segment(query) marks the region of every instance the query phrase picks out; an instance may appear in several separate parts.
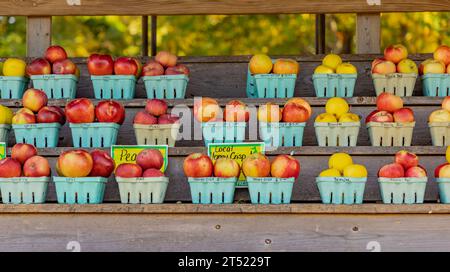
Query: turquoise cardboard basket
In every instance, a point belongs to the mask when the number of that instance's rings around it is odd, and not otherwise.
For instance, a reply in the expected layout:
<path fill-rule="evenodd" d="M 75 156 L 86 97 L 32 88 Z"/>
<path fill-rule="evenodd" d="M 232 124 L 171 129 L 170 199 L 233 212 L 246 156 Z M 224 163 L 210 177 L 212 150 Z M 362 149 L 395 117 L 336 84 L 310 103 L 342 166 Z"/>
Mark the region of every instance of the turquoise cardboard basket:
<path fill-rule="evenodd" d="M 50 177 L 38 177 L 34 178 L 26 177 L 19 177 L 17 178 L 0 178 L 0 189 L 2 198 L 2 202 L 6 204 L 32 204 L 45 203 L 46 199 L 48 184 L 50 180 Z"/>
<path fill-rule="evenodd" d="M 142 77 L 148 98 L 151 99 L 155 98 L 160 99 L 184 99 L 185 97 L 186 89 L 189 79 L 187 75 L 165 75 L 161 76 L 146 76 Z"/>
<path fill-rule="evenodd" d="M 209 177 L 205 178 L 188 178 L 188 182 L 190 186 L 192 201 L 195 204 L 228 204 L 233 203 L 234 197 L 235 189 L 237 178 L 226 178 Z"/>
<path fill-rule="evenodd" d="M 248 71 L 247 84 L 247 96 L 250 98 L 292 98 L 294 95 L 295 86 L 297 75 L 293 74 L 263 74 L 251 75 Z"/>
<path fill-rule="evenodd" d="M 96 99 L 121 99 L 126 100 L 133 99 L 135 95 L 136 77 L 132 75 L 111 75 L 107 76 L 91 76 L 92 84 L 93 82 L 94 95 Z"/>
<path fill-rule="evenodd" d="M 445 204 L 449 204 L 450 202 L 450 178 L 436 178 L 436 181 L 438 185 L 439 190 L 439 194 L 440 202 Z"/>
<path fill-rule="evenodd" d="M 58 203 L 63 204 L 98 204 L 103 202 L 105 188 L 107 183 L 108 179 L 103 177 L 90 177 L 76 178 L 58 177 L 56 176 L 52 178 L 55 185 Z"/>
<path fill-rule="evenodd" d="M 72 133 L 73 147 L 93 148 L 110 147 L 115 144 L 116 144 L 118 132 L 121 125 L 114 123 L 70 123 L 69 125 L 71 129 Z"/>
<path fill-rule="evenodd" d="M 317 97 L 353 97 L 355 87 L 357 78 L 357 74 L 313 74 L 312 77 L 314 87 Z"/>
<path fill-rule="evenodd" d="M 42 90 L 46 93 L 49 99 L 74 99 L 76 96 L 78 77 L 74 75 L 63 75 L 50 74 L 46 75 L 32 75 L 31 78 L 34 88 Z"/>
<path fill-rule="evenodd" d="M 358 178 L 336 177 L 317 177 L 316 181 L 321 197 L 323 204 L 362 204 L 364 195 L 364 191 L 367 178 Z"/>
<path fill-rule="evenodd" d="M 125 178 L 115 177 L 118 184 L 121 202 L 125 204 L 159 204 L 164 202 L 164 200 L 169 181 L 169 177 L 130 178 Z"/>
<path fill-rule="evenodd" d="M 28 86 L 29 80 L 27 77 L 16 77 L 4 76 L 0 76 L 0 99 L 21 99 L 25 90 L 26 90 Z"/>
<path fill-rule="evenodd" d="M 11 125 L 4 124 L 0 124 L 0 142 L 3 142 L 8 143 L 9 135 L 10 129 L 11 131 Z"/>
<path fill-rule="evenodd" d="M 427 177 L 422 178 L 377 178 L 380 186 L 383 203 L 388 204 L 414 204 L 423 203 L 427 181 Z"/>
<path fill-rule="evenodd" d="M 38 148 L 42 148 L 57 147 L 59 138 L 59 133 L 61 126 L 59 123 L 38 123 L 34 124 L 12 125 L 13 130 L 15 135 L 16 143 L 25 143 L 33 145 Z"/>
<path fill-rule="evenodd" d="M 264 141 L 267 146 L 275 147 L 282 146 L 292 147 L 295 146 L 302 146 L 304 130 L 306 123 L 291 123 L 269 122 L 260 122 L 259 127 L 260 139 Z"/>
<path fill-rule="evenodd" d="M 427 74 L 421 76 L 424 96 L 441 97 L 449 96 L 450 94 L 450 74 Z"/>
<path fill-rule="evenodd" d="M 248 189 L 250 194 L 251 202 L 254 204 L 289 204 L 291 200 L 292 193 L 293 187 L 295 180 L 294 178 L 274 178 L 270 177 L 264 178 L 259 178 L 247 177 Z"/>
<path fill-rule="evenodd" d="M 243 142 L 245 138 L 245 132 L 247 124 L 246 122 L 203 122 L 202 125 L 203 138 L 206 146 L 210 143 L 232 143 Z"/>

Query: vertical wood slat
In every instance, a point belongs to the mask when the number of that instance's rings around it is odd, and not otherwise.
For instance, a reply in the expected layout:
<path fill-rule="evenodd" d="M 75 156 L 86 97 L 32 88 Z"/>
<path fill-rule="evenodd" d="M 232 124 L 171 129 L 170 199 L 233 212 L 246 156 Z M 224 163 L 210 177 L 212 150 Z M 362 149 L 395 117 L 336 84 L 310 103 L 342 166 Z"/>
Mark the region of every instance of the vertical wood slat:
<path fill-rule="evenodd" d="M 325 45 L 326 47 L 325 40 L 325 14 L 318 14 L 316 15 L 315 34 L 315 40 L 316 54 L 324 54 L 325 52 Z"/>
<path fill-rule="evenodd" d="M 141 32 L 142 38 L 142 48 L 141 52 L 144 57 L 148 56 L 148 16 L 142 16 L 141 25 L 142 23 L 142 34 Z"/>
<path fill-rule="evenodd" d="M 44 17 L 27 17 L 27 57 L 41 57 L 44 53 L 47 48 L 51 45 L 51 32 L 52 16 L 46 16 Z"/>
<path fill-rule="evenodd" d="M 154 56 L 156 55 L 157 51 L 157 16 L 151 16 L 151 55 Z"/>
<path fill-rule="evenodd" d="M 357 53 L 362 54 L 380 53 L 381 37 L 381 22 L 379 13 L 375 14 L 370 14 L 363 13 L 357 14 L 356 27 L 356 35 Z"/>

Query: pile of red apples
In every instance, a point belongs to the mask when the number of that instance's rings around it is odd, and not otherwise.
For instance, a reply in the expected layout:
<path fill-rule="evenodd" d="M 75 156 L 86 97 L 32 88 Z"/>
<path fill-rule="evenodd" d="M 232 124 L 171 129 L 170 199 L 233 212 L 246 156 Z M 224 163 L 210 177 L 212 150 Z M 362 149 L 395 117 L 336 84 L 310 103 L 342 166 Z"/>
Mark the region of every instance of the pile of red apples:
<path fill-rule="evenodd" d="M 185 65 L 181 64 L 177 64 L 178 59 L 177 56 L 166 51 L 159 51 L 153 60 L 149 60 L 143 67 L 142 76 L 150 76 L 173 75 L 180 75 L 185 74 L 183 75 L 189 76 L 190 70 Z"/>
<path fill-rule="evenodd" d="M 38 155 L 37 149 L 33 145 L 21 143 L 18 143 L 12 147 L 11 153 L 11 157 L 0 160 L 0 178 L 15 178 L 24 176 L 25 177 L 35 178 L 40 177 L 49 177 L 51 173 L 51 169 L 49 163 L 47 159 L 43 157 Z"/>
<path fill-rule="evenodd" d="M 133 123 L 136 124 L 146 125 L 165 124 L 173 124 L 179 122 L 179 117 L 168 113 L 168 107 L 167 103 L 163 100 L 159 99 L 151 99 L 147 100 L 145 109 L 138 112 L 135 116 Z"/>
<path fill-rule="evenodd" d="M 38 58 L 32 61 L 26 68 L 26 72 L 28 76 L 37 75 L 45 75 L 50 74 L 65 75 L 70 74 L 75 75 L 79 78 L 80 72 L 78 67 L 69 59 L 65 50 L 63 47 L 56 45 L 48 47 L 43 58 Z"/>
<path fill-rule="evenodd" d="M 125 178 L 137 178 L 142 177 L 146 178 L 155 177 L 164 177 L 164 173 L 160 170 L 164 163 L 164 159 L 160 151 L 156 149 L 143 149 L 136 157 L 136 163 L 126 163 L 120 164 L 117 168 L 115 172 L 116 177 Z"/>
<path fill-rule="evenodd" d="M 407 58 L 409 53 L 404 45 L 398 44 L 396 45 L 391 45 L 385 48 L 384 53 L 384 57 L 375 59 L 372 63 L 372 73 L 375 74 L 382 74 L 382 75 L 395 73 L 418 74 L 418 70 L 417 66 L 413 60 Z"/>
<path fill-rule="evenodd" d="M 387 122 L 406 123 L 410 123 L 415 121 L 413 110 L 409 108 L 403 106 L 403 102 L 402 98 L 393 94 L 387 93 L 383 93 L 378 96 L 376 100 L 377 110 L 373 111 L 367 116 L 365 121 L 366 123 L 373 122 Z"/>
<path fill-rule="evenodd" d="M 125 109 L 122 104 L 116 101 L 112 100 L 105 100 L 101 101 L 95 106 L 89 99 L 85 98 L 81 98 L 75 99 L 67 103 L 65 110 L 68 123 L 92 123 L 96 121 L 99 122 L 123 124 L 125 117 Z"/>
<path fill-rule="evenodd" d="M 383 178 L 418 178 L 427 177 L 427 172 L 425 168 L 419 165 L 419 159 L 417 155 L 413 153 L 404 150 L 400 150 L 402 151 L 397 152 L 395 156 L 394 163 L 389 164 L 382 167 L 381 168 L 378 173 L 378 177 Z"/>
<path fill-rule="evenodd" d="M 59 176 L 64 177 L 78 178 L 87 177 L 104 177 L 106 178 L 110 176 L 114 170 L 115 164 L 113 160 L 107 152 L 100 150 L 96 149 L 89 153 L 89 152 L 83 149 L 76 149 L 63 152 L 58 158 L 56 166 L 56 170 Z"/>

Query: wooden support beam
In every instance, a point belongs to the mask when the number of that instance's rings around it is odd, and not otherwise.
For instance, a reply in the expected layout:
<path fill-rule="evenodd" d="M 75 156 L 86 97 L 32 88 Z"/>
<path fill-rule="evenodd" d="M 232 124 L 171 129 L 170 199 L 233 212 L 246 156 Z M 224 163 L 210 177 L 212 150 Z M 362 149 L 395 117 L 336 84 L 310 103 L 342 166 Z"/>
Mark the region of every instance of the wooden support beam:
<path fill-rule="evenodd" d="M 325 22 L 326 24 L 325 14 L 317 14 L 316 17 L 315 34 L 316 32 L 315 38 L 316 54 L 324 54 L 326 45 L 325 41 L 326 27 Z"/>
<path fill-rule="evenodd" d="M 157 16 L 151 16 L 151 56 L 155 56 L 157 52 Z"/>
<path fill-rule="evenodd" d="M 141 33 L 142 37 L 142 46 L 141 53 L 143 57 L 149 56 L 148 55 L 148 16 L 142 16 L 141 25 L 142 23 L 142 29 Z"/>
<path fill-rule="evenodd" d="M 374 53 L 380 53 L 381 33 L 380 14 L 373 14 L 361 13 L 357 15 L 356 28 L 356 33 L 357 53 L 361 54 Z"/>
<path fill-rule="evenodd" d="M 48 16 L 43 17 L 27 17 L 27 57 L 41 57 L 44 53 L 47 48 L 51 45 L 51 29 L 52 17 Z"/>

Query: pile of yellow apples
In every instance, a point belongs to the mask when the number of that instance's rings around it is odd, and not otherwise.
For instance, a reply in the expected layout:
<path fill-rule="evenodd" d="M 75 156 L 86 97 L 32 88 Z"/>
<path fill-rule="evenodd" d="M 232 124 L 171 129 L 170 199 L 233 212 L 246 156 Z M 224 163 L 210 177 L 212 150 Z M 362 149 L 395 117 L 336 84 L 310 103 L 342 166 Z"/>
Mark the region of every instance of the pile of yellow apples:
<path fill-rule="evenodd" d="M 252 75 L 259 74 L 298 74 L 299 70 L 299 65 L 297 61 L 293 59 L 281 58 L 277 59 L 273 62 L 271 58 L 264 54 L 256 54 L 250 59 L 249 66 L 249 70 Z"/>
<path fill-rule="evenodd" d="M 356 74 L 357 70 L 355 66 L 350 63 L 343 63 L 341 58 L 339 55 L 335 54 L 327 54 L 322 61 L 322 64 L 315 68 L 314 73 L 315 74 L 330 74 L 334 73 L 339 74 Z"/>
<path fill-rule="evenodd" d="M 0 76 L 20 77 L 24 77 L 26 74 L 26 66 L 27 66 L 26 62 L 20 59 L 16 58 L 9 58 L 4 62 L 0 62 Z"/>
<path fill-rule="evenodd" d="M 329 159 L 328 166 L 330 168 L 323 171 L 318 175 L 321 177 L 338 177 L 359 178 L 363 178 L 368 176 L 367 170 L 365 166 L 358 164 L 354 164 L 352 158 L 349 154 L 345 153 L 334 153 Z"/>
<path fill-rule="evenodd" d="M 321 113 L 316 117 L 315 122 L 320 123 L 325 123 L 346 122 L 360 122 L 360 117 L 356 114 L 350 112 L 350 108 L 346 100 L 338 97 L 334 97 L 327 100 L 325 107 L 325 113 Z"/>

